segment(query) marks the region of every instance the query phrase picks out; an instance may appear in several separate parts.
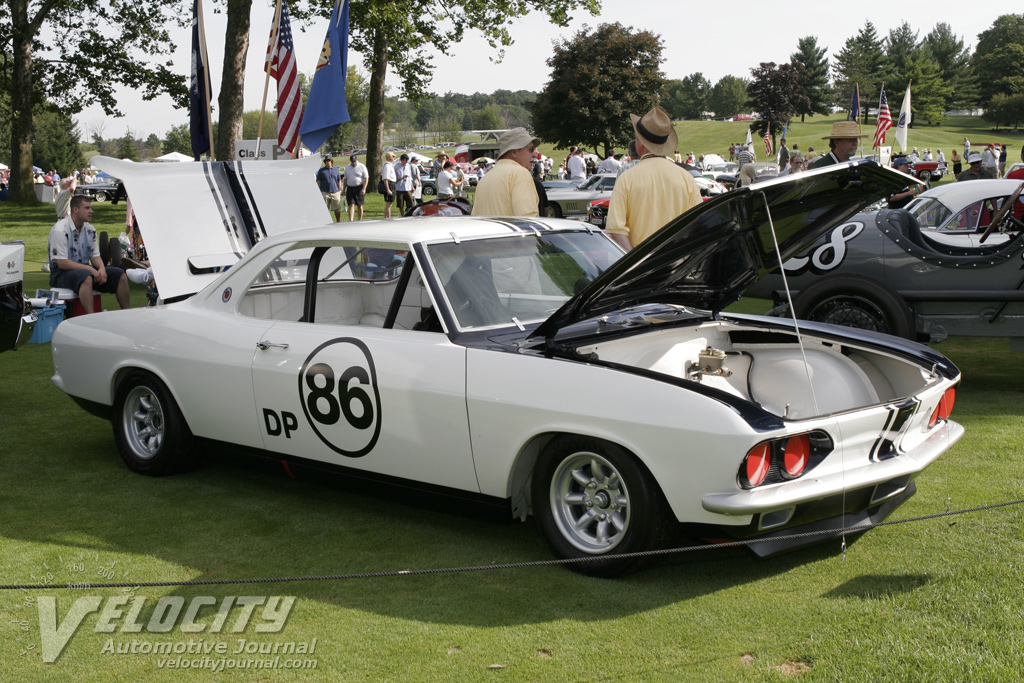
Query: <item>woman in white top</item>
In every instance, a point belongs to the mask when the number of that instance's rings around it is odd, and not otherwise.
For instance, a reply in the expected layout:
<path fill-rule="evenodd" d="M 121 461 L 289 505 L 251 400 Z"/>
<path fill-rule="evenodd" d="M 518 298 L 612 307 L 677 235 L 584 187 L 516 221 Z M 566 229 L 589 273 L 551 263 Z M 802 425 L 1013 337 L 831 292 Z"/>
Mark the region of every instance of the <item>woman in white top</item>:
<path fill-rule="evenodd" d="M 390 218 L 392 205 L 395 198 L 395 187 L 397 178 L 394 166 L 395 154 L 389 151 L 385 156 L 385 161 L 382 168 L 379 189 L 384 196 L 385 202 L 384 218 Z"/>

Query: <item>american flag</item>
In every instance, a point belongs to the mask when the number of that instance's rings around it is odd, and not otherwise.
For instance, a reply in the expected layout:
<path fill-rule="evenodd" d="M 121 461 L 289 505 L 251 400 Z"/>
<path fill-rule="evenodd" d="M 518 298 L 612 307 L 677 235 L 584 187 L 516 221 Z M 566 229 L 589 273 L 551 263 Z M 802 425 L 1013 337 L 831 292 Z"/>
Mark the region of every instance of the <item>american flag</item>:
<path fill-rule="evenodd" d="M 288 12 L 286 3 L 281 1 L 280 34 L 276 26 L 271 30 L 264 70 L 277 80 L 278 90 L 278 144 L 293 154 L 297 142 L 299 127 L 302 117 L 302 97 L 299 87 L 298 74 Z"/>
<path fill-rule="evenodd" d="M 772 141 L 770 130 L 770 124 L 763 138 L 765 145 L 766 152 L 766 156 L 771 156 L 773 152 Z"/>
<path fill-rule="evenodd" d="M 885 143 L 886 132 L 893 124 L 893 122 L 886 95 L 883 86 L 881 90 L 879 109 L 873 143 L 873 148 L 876 148 Z"/>

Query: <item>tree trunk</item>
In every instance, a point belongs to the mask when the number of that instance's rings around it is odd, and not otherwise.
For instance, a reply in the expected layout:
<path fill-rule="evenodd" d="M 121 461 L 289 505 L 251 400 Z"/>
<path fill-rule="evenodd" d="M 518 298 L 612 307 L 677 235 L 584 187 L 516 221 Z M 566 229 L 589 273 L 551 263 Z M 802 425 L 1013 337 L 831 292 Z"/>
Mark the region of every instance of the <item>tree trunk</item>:
<path fill-rule="evenodd" d="M 369 90 L 368 122 L 366 164 L 370 178 L 369 188 L 376 188 L 381 171 L 384 123 L 383 119 L 386 88 L 385 83 L 389 44 L 383 29 L 377 29 L 374 34 L 373 44 L 374 48 L 373 59 Z"/>
<path fill-rule="evenodd" d="M 244 101 L 244 82 L 246 55 L 249 43 L 250 19 L 252 0 L 227 0 L 227 23 L 225 35 L 225 45 L 232 46 L 225 51 L 220 92 L 218 103 L 220 109 L 215 149 L 216 159 L 222 161 L 234 159 L 234 141 L 242 139 L 242 132 Z"/>
<path fill-rule="evenodd" d="M 31 47 L 33 37 L 37 29 L 30 24 L 28 18 L 28 0 L 13 0 L 10 4 L 13 33 L 13 71 L 10 86 L 11 114 L 11 167 L 9 189 L 9 197 L 11 201 L 36 202 L 32 171 L 33 160 L 32 149 L 32 92 L 33 88 Z"/>

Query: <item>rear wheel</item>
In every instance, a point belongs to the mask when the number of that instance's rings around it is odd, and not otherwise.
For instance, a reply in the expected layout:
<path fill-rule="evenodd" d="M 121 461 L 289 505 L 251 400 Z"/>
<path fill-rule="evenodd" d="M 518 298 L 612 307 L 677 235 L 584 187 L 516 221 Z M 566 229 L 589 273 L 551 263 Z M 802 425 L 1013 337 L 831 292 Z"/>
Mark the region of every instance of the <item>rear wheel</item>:
<path fill-rule="evenodd" d="M 122 457 L 129 469 L 150 476 L 158 476 L 186 471 L 195 467 L 198 461 L 197 444 L 179 408 L 164 384 L 152 374 L 141 371 L 132 371 L 119 386 L 114 407 L 113 425 L 115 441 Z"/>
<path fill-rule="evenodd" d="M 556 218 L 562 218 L 563 214 L 559 205 L 554 203 L 550 203 L 547 207 L 546 212 L 547 217 Z"/>
<path fill-rule="evenodd" d="M 932 178 L 932 173 L 928 170 L 922 170 L 918 175 L 919 179 L 926 182 Z"/>
<path fill-rule="evenodd" d="M 796 317 L 800 319 L 851 327 L 884 333 L 905 338 L 913 338 L 914 325 L 910 309 L 895 292 L 869 279 L 853 276 L 838 276 L 818 281 L 800 292 L 795 301 Z"/>
<path fill-rule="evenodd" d="M 98 202 L 103 202 L 107 200 L 108 196 L 107 192 L 103 191 L 97 191 L 94 196 L 94 200 Z"/>
<path fill-rule="evenodd" d="M 532 486 L 533 509 L 541 532 L 555 554 L 563 558 L 608 558 L 568 565 L 572 570 L 589 575 L 611 577 L 630 571 L 641 564 L 642 558 L 616 558 L 615 555 L 650 550 L 657 546 L 668 518 L 667 507 L 652 477 L 633 455 L 613 444 L 587 437 L 568 436 L 555 439 L 543 451 L 535 469 Z"/>
<path fill-rule="evenodd" d="M 436 188 L 428 185 L 424 185 L 422 189 L 422 194 L 426 196 L 432 196 L 436 194 Z"/>

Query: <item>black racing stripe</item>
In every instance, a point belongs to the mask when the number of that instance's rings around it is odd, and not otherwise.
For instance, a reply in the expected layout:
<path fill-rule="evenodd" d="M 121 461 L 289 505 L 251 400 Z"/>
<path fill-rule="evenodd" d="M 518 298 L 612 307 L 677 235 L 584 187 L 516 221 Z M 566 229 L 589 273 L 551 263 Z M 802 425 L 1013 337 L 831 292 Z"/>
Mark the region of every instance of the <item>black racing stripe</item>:
<path fill-rule="evenodd" d="M 218 162 L 202 161 L 204 176 L 206 177 L 211 194 L 220 216 L 221 223 L 234 247 L 235 254 L 241 258 L 242 254 L 238 248 L 237 239 L 230 227 L 231 223 L 228 218 L 218 187 L 218 183 L 214 175 L 214 169 L 213 164 Z"/>
<path fill-rule="evenodd" d="M 235 205 L 237 215 L 250 247 L 259 241 L 258 227 L 239 177 L 239 166 L 241 162 L 225 162 L 223 168 L 225 181 Z"/>
<path fill-rule="evenodd" d="M 254 226 L 259 232 L 262 238 L 266 238 L 268 234 L 257 203 L 251 188 L 246 179 L 242 161 L 237 161 L 239 179 L 242 185 L 247 202 L 254 214 Z"/>

